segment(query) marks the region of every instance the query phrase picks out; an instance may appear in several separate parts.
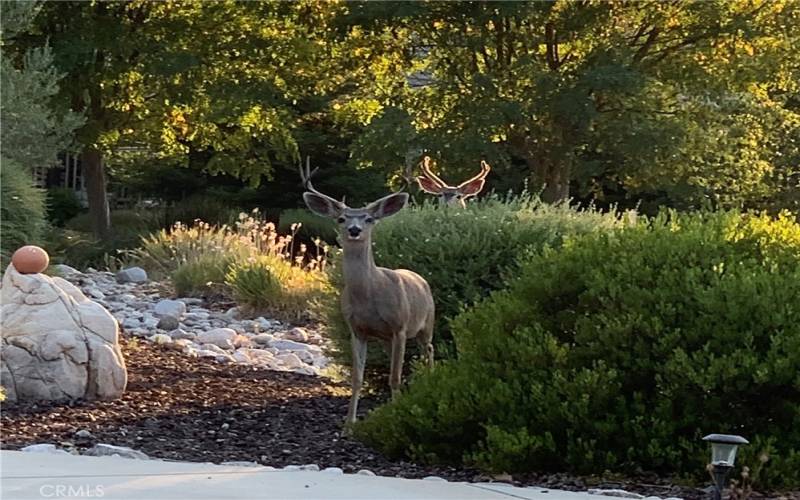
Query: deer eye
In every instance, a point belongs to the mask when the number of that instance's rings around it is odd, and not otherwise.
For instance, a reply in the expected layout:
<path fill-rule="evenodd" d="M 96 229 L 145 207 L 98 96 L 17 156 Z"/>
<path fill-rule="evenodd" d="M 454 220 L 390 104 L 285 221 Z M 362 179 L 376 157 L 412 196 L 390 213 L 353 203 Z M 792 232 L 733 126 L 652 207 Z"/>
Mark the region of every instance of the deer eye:
<path fill-rule="evenodd" d="M 337 222 L 341 224 L 345 222 L 345 217 L 341 216 L 337 218 Z"/>
<path fill-rule="evenodd" d="M 366 217 L 365 222 L 369 224 L 373 223 L 374 222 L 374 218 L 372 217 Z"/>

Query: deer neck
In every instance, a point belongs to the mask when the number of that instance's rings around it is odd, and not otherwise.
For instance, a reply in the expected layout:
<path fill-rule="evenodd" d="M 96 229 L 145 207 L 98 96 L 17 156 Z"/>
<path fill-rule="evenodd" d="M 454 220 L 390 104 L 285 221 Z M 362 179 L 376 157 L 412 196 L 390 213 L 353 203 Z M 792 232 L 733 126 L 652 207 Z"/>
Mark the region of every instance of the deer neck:
<path fill-rule="evenodd" d="M 368 235 L 363 242 L 351 242 L 345 241 L 343 245 L 343 274 L 346 293 L 361 297 L 369 297 L 371 292 L 372 287 L 375 282 L 374 276 L 377 274 L 377 268 L 374 262 L 373 257 L 371 243 L 371 239 Z"/>

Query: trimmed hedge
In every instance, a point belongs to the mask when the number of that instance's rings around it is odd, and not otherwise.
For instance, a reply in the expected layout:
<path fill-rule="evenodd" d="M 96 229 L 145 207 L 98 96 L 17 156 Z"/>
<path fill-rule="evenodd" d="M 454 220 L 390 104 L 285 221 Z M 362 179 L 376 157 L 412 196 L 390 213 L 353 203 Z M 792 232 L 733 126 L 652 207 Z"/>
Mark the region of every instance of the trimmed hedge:
<path fill-rule="evenodd" d="M 357 435 L 391 456 L 404 455 L 427 461 L 462 462 L 496 472 L 566 470 L 577 473 L 632 472 L 638 469 L 704 476 L 709 446 L 699 438 L 711 432 L 741 433 L 752 442 L 743 449 L 740 464 L 754 466 L 762 452 L 770 455 L 757 480 L 760 487 L 796 486 L 800 480 L 800 226 L 788 213 L 779 218 L 731 213 L 701 213 L 690 215 L 661 215 L 650 223 L 614 232 L 596 232 L 568 242 L 560 251 L 549 249 L 527 259 L 508 289 L 496 293 L 452 322 L 459 357 L 416 376 L 409 390 L 398 399 L 376 410 L 356 428 Z"/>

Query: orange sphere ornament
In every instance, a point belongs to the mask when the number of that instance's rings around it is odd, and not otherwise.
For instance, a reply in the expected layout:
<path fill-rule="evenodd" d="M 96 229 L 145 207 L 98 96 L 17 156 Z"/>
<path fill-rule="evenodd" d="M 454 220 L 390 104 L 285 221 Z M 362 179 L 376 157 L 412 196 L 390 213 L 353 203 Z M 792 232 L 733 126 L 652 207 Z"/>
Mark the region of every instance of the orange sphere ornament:
<path fill-rule="evenodd" d="M 16 250 L 12 256 L 11 261 L 14 267 L 19 273 L 26 274 L 42 273 L 48 266 L 49 262 L 49 257 L 46 251 L 40 247 L 32 245 L 27 245 Z"/>

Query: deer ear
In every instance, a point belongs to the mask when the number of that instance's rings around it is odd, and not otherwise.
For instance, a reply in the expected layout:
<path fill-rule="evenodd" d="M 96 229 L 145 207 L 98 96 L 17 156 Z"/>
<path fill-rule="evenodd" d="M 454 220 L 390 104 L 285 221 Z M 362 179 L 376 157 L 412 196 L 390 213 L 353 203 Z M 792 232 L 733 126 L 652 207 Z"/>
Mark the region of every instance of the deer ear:
<path fill-rule="evenodd" d="M 485 180 L 481 178 L 466 182 L 458 187 L 459 191 L 464 197 L 468 197 L 477 195 L 484 188 Z"/>
<path fill-rule="evenodd" d="M 377 219 L 387 217 L 396 213 L 404 207 L 408 201 L 409 195 L 406 193 L 402 192 L 392 194 L 378 200 L 368 205 L 366 208 L 373 217 Z"/>
<path fill-rule="evenodd" d="M 420 188 L 427 193 L 437 195 L 441 193 L 441 187 L 436 183 L 432 180 L 427 177 L 422 176 L 418 176 L 416 179 Z"/>
<path fill-rule="evenodd" d="M 335 218 L 341 214 L 343 208 L 339 202 L 325 196 L 310 192 L 304 192 L 303 198 L 308 208 L 315 213 L 322 216 Z"/>

